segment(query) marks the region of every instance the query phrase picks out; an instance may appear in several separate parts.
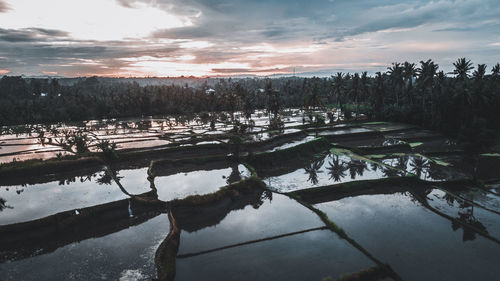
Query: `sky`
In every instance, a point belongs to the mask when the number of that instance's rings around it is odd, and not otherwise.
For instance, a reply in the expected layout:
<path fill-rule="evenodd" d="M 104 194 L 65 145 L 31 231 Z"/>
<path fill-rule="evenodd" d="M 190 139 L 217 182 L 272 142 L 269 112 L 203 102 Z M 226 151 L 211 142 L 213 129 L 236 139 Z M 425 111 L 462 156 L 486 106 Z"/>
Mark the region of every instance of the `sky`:
<path fill-rule="evenodd" d="M 275 74 L 313 76 L 329 76 L 336 72 L 385 71 L 392 62 L 417 62 L 431 58 L 440 65 L 440 70 L 452 71 L 452 64 L 458 57 L 467 57 L 475 63 L 486 63 L 489 69 L 500 60 L 500 0 L 310 0 L 306 1 L 292 0 L 0 0 L 0 75 L 42 75 L 71 77 L 96 75 L 128 77 L 133 76 L 263 76 Z"/>

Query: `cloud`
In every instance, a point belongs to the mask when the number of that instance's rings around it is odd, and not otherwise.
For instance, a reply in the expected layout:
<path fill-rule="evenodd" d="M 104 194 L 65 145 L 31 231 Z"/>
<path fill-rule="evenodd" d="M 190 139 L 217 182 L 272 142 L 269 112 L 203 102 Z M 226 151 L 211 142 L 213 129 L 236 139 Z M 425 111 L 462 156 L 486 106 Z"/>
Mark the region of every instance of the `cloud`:
<path fill-rule="evenodd" d="M 9 9 L 10 11 L 10 7 L 5 1 L 1 0 L 0 0 L 0 13 L 7 12 Z"/>
<path fill-rule="evenodd" d="M 161 75 L 180 74 L 189 75 L 191 70 L 201 75 L 241 73 L 261 74 L 293 72 L 324 73 L 337 70 L 357 71 L 366 69 L 372 71 L 384 70 L 392 61 L 408 60 L 417 62 L 432 57 L 445 68 L 458 57 L 466 56 L 478 62 L 492 64 L 500 59 L 497 46 L 500 38 L 499 0 L 360 0 L 356 1 L 342 0 L 329 1 L 321 0 L 211 0 L 103 0 L 74 1 L 77 7 L 85 6 L 86 11 L 100 11 L 96 17 L 80 16 L 84 14 L 62 0 L 56 0 L 62 3 L 56 12 L 65 16 L 40 25 L 35 21 L 14 17 L 14 4 L 1 15 L 10 16 L 11 21 L 0 28 L 0 60 L 3 67 L 14 73 L 38 74 L 43 71 L 56 72 L 61 75 L 121 75 L 132 74 L 141 75 L 156 74 Z M 95 36 L 98 29 L 106 30 L 99 36 Z M 170 24 L 169 19 L 175 19 L 178 23 Z"/>
<path fill-rule="evenodd" d="M 392 5 L 384 5 L 365 10 L 352 14 L 353 20 L 348 23 L 355 22 L 359 23 L 349 26 L 344 26 L 344 29 L 336 29 L 325 36 L 321 39 L 332 38 L 338 41 L 343 40 L 349 36 L 354 36 L 366 33 L 381 31 L 389 29 L 397 29 L 412 28 L 432 24 L 439 24 L 452 25 L 452 28 L 466 28 L 470 25 L 475 25 L 478 21 L 482 21 L 486 19 L 496 19 L 500 11 L 500 7 L 496 0 L 440 0 L 438 1 L 417 1 L 417 4 L 410 2 L 403 2 Z"/>
<path fill-rule="evenodd" d="M 38 28 L 13 29 L 4 29 L 0 28 L 0 41 L 15 42 L 30 42 L 51 41 L 58 40 L 62 37 L 68 37 L 69 33 L 64 31 L 58 30 Z"/>
<path fill-rule="evenodd" d="M 122 6 L 128 8 L 132 8 L 135 1 L 125 0 L 116 0 L 116 2 Z"/>

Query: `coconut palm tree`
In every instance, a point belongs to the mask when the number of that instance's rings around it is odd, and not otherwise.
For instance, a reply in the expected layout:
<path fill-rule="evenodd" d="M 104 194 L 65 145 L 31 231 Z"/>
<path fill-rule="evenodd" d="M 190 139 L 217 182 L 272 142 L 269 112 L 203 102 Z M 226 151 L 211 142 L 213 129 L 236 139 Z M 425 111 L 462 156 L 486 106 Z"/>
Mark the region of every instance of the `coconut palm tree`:
<path fill-rule="evenodd" d="M 352 76 L 351 91 L 352 99 L 354 100 L 356 108 L 356 118 L 360 117 L 359 116 L 359 105 L 358 101 L 360 94 L 360 77 L 358 73 L 355 73 L 353 77 Z"/>
<path fill-rule="evenodd" d="M 417 76 L 418 72 L 415 63 L 404 62 L 403 67 L 403 77 L 405 81 L 406 87 L 406 94 L 408 101 L 410 105 L 410 107 L 413 103 L 411 92 L 413 88 L 413 79 Z"/>
<path fill-rule="evenodd" d="M 384 106 L 384 97 L 385 93 L 384 82 L 384 78 L 381 72 L 376 72 L 375 82 L 373 86 L 374 88 L 373 94 L 374 93 L 373 103 L 374 105 L 373 107 L 375 111 L 375 115 L 379 118 L 383 118 Z"/>
<path fill-rule="evenodd" d="M 478 64 L 477 69 L 474 71 L 472 76 L 474 81 L 474 86 L 472 100 L 473 98 L 473 105 L 477 115 L 482 115 L 485 113 L 481 111 L 488 107 L 489 101 L 489 94 L 486 87 L 486 70 L 487 66 L 484 64 Z"/>
<path fill-rule="evenodd" d="M 307 103 L 307 107 L 310 108 L 322 108 L 323 106 L 320 95 L 319 90 L 319 85 L 316 83 L 314 83 L 312 87 L 310 96 L 308 98 Z"/>
<path fill-rule="evenodd" d="M 430 59 L 426 61 L 420 61 L 421 66 L 417 69 L 418 75 L 418 83 L 420 90 L 422 103 L 423 123 L 426 119 L 427 109 L 427 97 L 430 97 L 431 103 L 431 108 L 434 101 L 434 78 L 436 75 L 439 66 Z"/>
<path fill-rule="evenodd" d="M 496 78 L 500 77 L 500 63 L 498 63 L 493 67 L 492 68 L 491 72 L 492 78 L 493 76 L 496 80 Z"/>
<path fill-rule="evenodd" d="M 337 72 L 336 76 L 332 76 L 333 80 L 332 87 L 333 85 L 333 91 L 334 95 L 339 107 L 340 111 L 343 112 L 343 103 L 346 87 L 346 83 L 349 79 L 349 74 L 344 75 L 342 72 Z"/>
<path fill-rule="evenodd" d="M 402 88 L 404 84 L 403 75 L 403 68 L 402 68 L 400 63 L 392 63 L 392 66 L 388 68 L 387 74 L 389 75 L 390 81 L 392 85 L 397 107 L 399 107 L 400 103 L 399 104 L 400 93 Z"/>
<path fill-rule="evenodd" d="M 369 88 L 370 84 L 368 76 L 366 70 L 364 73 L 363 71 L 360 80 L 360 87 L 361 89 L 359 98 L 362 100 L 366 99 L 364 98 L 368 96 L 369 96 Z M 359 104 L 357 104 L 357 107 L 359 107 Z M 359 109 L 358 110 L 359 112 Z"/>
<path fill-rule="evenodd" d="M 466 59 L 467 58 L 460 58 L 454 63 L 453 64 L 455 68 L 456 69 L 452 72 L 457 76 L 458 79 L 463 80 L 467 79 L 469 76 L 469 72 L 473 69 L 475 68 L 471 65 L 473 65 L 471 61 Z"/>
<path fill-rule="evenodd" d="M 470 120 L 469 116 L 470 108 L 472 101 L 472 95 L 470 90 L 468 86 L 468 82 L 469 72 L 474 68 L 471 61 L 464 58 L 460 58 L 453 64 L 455 69 L 452 73 L 456 75 L 457 80 L 455 84 L 454 95 L 453 94 L 454 99 L 458 101 L 459 105 L 460 105 L 461 119 L 462 124 L 468 123 Z"/>

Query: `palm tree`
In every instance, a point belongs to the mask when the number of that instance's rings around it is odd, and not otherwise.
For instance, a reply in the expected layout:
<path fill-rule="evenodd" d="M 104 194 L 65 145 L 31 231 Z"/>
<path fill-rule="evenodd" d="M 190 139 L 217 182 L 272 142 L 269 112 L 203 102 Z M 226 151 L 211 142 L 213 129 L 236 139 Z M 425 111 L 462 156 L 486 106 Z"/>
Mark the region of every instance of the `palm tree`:
<path fill-rule="evenodd" d="M 359 105 L 358 101 L 360 93 L 360 77 L 358 73 L 355 73 L 352 79 L 351 90 L 351 94 L 356 106 L 356 120 L 359 116 L 358 117 L 359 112 Z"/>
<path fill-rule="evenodd" d="M 392 66 L 388 68 L 388 72 L 393 89 L 396 100 L 396 104 L 398 108 L 399 106 L 399 96 L 404 83 L 403 76 L 403 68 L 402 68 L 400 63 L 392 63 Z"/>
<path fill-rule="evenodd" d="M 469 116 L 470 106 L 472 102 L 472 96 L 468 87 L 467 79 L 469 75 L 470 70 L 474 69 L 470 60 L 466 60 L 466 58 L 460 58 L 453 64 L 455 69 L 452 73 L 456 75 L 457 81 L 455 90 L 454 97 L 459 102 L 460 106 L 460 112 L 462 112 L 461 121 L 462 123 L 466 123 L 470 121 Z"/>
<path fill-rule="evenodd" d="M 374 100 L 374 107 L 375 113 L 378 118 L 383 118 L 384 106 L 384 80 L 383 76 L 381 72 L 377 72 L 376 74 L 374 86 L 374 95 L 375 93 Z"/>
<path fill-rule="evenodd" d="M 410 105 L 410 107 L 413 103 L 411 92 L 413 87 L 413 79 L 417 76 L 418 72 L 415 63 L 404 62 L 403 67 L 403 77 L 405 81 L 406 85 L 406 95 L 408 99 L 408 101 Z"/>
<path fill-rule="evenodd" d="M 478 64 L 477 70 L 473 71 L 474 87 L 473 104 L 476 111 L 487 108 L 488 104 L 489 96 L 486 90 L 485 83 L 485 78 L 487 65 L 483 64 Z M 483 112 L 477 112 L 480 116 Z"/>
<path fill-rule="evenodd" d="M 340 111 L 343 112 L 343 102 L 344 92 L 346 87 L 346 83 L 349 78 L 349 74 L 345 75 L 341 72 L 337 72 L 336 76 L 332 76 L 333 80 L 332 87 L 333 85 L 334 90 L 333 92 L 338 103 Z"/>
<path fill-rule="evenodd" d="M 457 75 L 457 79 L 464 80 L 469 77 L 469 72 L 474 68 L 471 61 L 466 59 L 467 58 L 460 58 L 454 63 L 453 64 L 455 68 L 453 72 L 453 74 Z"/>
<path fill-rule="evenodd" d="M 433 125 L 435 126 L 439 125 L 442 121 L 442 116 L 439 121 L 436 117 L 437 116 L 444 115 L 441 113 L 442 109 L 442 107 L 440 112 L 436 109 L 440 107 L 444 98 L 448 97 L 449 88 L 449 84 L 446 75 L 443 71 L 439 71 L 437 75 L 436 84 L 435 89 L 437 90 L 435 94 L 436 98 L 432 101 L 431 108 L 431 120 Z"/>
<path fill-rule="evenodd" d="M 426 105 L 426 97 L 430 95 L 431 104 L 431 108 L 433 107 L 434 97 L 434 78 L 436 75 L 439 66 L 430 59 L 426 61 L 420 61 L 421 66 L 417 70 L 419 75 L 417 80 L 419 84 L 421 95 L 422 102 L 423 122 L 425 122 L 427 110 Z"/>
<path fill-rule="evenodd" d="M 492 72 L 491 74 L 493 78 L 498 79 L 496 78 L 500 77 L 500 63 L 498 63 L 492 68 L 491 72 Z"/>
<path fill-rule="evenodd" d="M 322 108 L 323 106 L 323 104 L 322 104 L 319 92 L 319 87 L 317 83 L 314 83 L 311 92 L 311 94 L 308 99 L 307 106 L 309 108 Z"/>
<path fill-rule="evenodd" d="M 364 73 L 363 71 L 360 80 L 360 84 L 361 90 L 360 97 L 363 101 L 367 95 L 368 97 L 369 95 L 369 80 L 366 70 Z M 356 105 L 359 106 L 359 104 Z"/>
<path fill-rule="evenodd" d="M 486 74 L 486 70 L 487 66 L 484 64 L 478 64 L 477 71 L 476 69 L 473 73 L 473 78 L 476 80 L 483 80 Z"/>

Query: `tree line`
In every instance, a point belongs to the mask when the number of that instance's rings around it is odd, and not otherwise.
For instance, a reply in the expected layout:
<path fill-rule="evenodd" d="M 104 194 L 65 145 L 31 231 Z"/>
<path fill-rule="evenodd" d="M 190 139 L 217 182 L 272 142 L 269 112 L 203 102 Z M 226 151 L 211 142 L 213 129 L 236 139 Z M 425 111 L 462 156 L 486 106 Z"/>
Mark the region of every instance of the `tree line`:
<path fill-rule="evenodd" d="M 188 85 L 153 85 L 141 86 L 135 82 L 115 82 L 97 77 L 82 79 L 71 85 L 60 85 L 57 79 L 32 79 L 6 75 L 0 79 L 0 125 L 86 120 L 92 119 L 149 116 L 221 111 L 229 111 L 232 117 L 235 111 L 242 111 L 247 117 L 257 108 L 267 108 L 274 121 L 283 107 L 319 108 L 334 107 L 340 108 L 346 119 L 363 114 L 371 119 L 397 121 L 415 124 L 434 129 L 455 137 L 492 139 L 499 126 L 497 117 L 500 106 L 500 64 L 489 69 L 483 64 L 473 65 L 469 59 L 461 58 L 454 63 L 454 72 L 446 73 L 432 60 L 421 61 L 417 64 L 408 62 L 394 63 L 384 72 L 378 72 L 372 77 L 366 73 L 338 73 L 326 78 L 310 78 L 288 77 L 269 79 L 252 78 L 238 79 L 219 79 L 210 86 L 206 83 L 192 88 Z"/>

